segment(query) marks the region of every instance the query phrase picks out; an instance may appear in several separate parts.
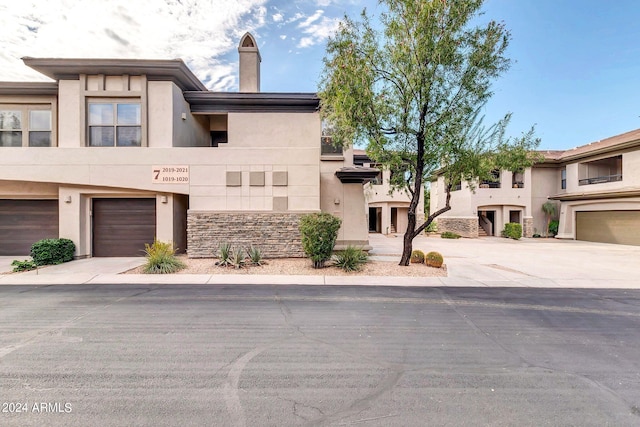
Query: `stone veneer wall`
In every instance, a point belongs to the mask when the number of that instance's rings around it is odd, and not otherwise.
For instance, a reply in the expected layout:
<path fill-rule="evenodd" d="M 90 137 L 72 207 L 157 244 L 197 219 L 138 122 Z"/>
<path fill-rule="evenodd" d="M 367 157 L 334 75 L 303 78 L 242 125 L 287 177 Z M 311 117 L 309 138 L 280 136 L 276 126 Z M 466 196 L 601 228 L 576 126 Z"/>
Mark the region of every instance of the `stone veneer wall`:
<path fill-rule="evenodd" d="M 528 238 L 533 237 L 533 232 L 534 228 L 533 221 L 533 217 L 525 217 L 523 221 L 523 237 L 527 237 Z"/>
<path fill-rule="evenodd" d="M 470 218 L 442 217 L 441 218 L 437 218 L 437 229 L 439 233 L 447 231 L 456 233 L 463 237 L 472 238 L 478 238 L 478 217 Z"/>
<path fill-rule="evenodd" d="M 240 247 L 246 249 L 253 245 L 261 250 L 263 257 L 269 258 L 304 257 L 298 225 L 303 213 L 273 212 L 222 212 L 197 211 L 188 213 L 187 230 L 187 253 L 190 258 L 201 258 L 216 257 L 220 244 L 227 242 L 234 247 Z"/>

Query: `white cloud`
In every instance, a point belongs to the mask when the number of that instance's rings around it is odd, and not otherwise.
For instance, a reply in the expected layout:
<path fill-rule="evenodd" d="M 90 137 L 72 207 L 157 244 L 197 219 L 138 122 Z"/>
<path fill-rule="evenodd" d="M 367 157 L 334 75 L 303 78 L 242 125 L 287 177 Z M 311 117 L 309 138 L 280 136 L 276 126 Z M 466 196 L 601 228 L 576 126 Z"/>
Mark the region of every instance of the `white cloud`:
<path fill-rule="evenodd" d="M 324 10 L 316 10 L 316 12 L 311 16 L 310 16 L 298 25 L 299 28 L 305 28 L 309 27 L 312 23 L 318 20 L 324 14 Z"/>
<path fill-rule="evenodd" d="M 199 78 L 213 90 L 229 90 L 235 86 L 235 65 L 222 64 L 218 58 L 232 51 L 246 31 L 254 32 L 265 25 L 267 17 L 266 0 L 109 0 L 108 5 L 102 0 L 24 0 L 18 1 L 0 0 L 0 38 L 2 45 L 0 52 L 0 80 L 44 80 L 43 76 L 23 65 L 19 58 L 24 56 L 43 57 L 150 58 L 182 58 Z"/>
<path fill-rule="evenodd" d="M 272 20 L 275 22 L 279 22 L 283 21 L 284 17 L 285 16 L 281 13 L 277 13 L 273 15 L 272 16 Z"/>
<path fill-rule="evenodd" d="M 281 35 L 279 37 L 281 40 L 285 40 L 287 37 L 287 35 Z"/>
<path fill-rule="evenodd" d="M 301 13 L 302 12 L 297 12 L 294 16 L 286 20 L 287 25 L 289 23 L 295 22 L 305 17 L 305 14 Z"/>
<path fill-rule="evenodd" d="M 298 25 L 304 35 L 300 40 L 298 44 L 298 48 L 305 48 L 322 43 L 329 37 L 333 35 L 336 31 L 340 22 L 340 20 L 336 18 L 331 18 L 324 16 L 324 11 L 318 9 L 315 13 L 300 23 Z"/>

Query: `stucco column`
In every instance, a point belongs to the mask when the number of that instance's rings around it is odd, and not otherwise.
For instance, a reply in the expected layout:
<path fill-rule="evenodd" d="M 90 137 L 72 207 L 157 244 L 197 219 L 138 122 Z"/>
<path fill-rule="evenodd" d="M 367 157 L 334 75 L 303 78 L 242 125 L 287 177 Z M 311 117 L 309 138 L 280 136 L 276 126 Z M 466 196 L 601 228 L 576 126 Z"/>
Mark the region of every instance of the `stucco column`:
<path fill-rule="evenodd" d="M 89 212 L 87 206 L 87 201 L 77 189 L 66 187 L 59 187 L 59 237 L 69 239 L 73 241 L 76 247 L 75 258 L 84 258 L 90 256 L 90 242 L 87 236 L 86 230 L 90 223 Z"/>
<path fill-rule="evenodd" d="M 563 202 L 560 206 L 559 222 L 558 233 L 555 237 L 559 239 L 575 239 L 574 229 L 574 217 L 573 208 L 567 204 Z"/>
<path fill-rule="evenodd" d="M 345 183 L 343 186 L 343 198 L 341 202 L 343 205 L 343 214 L 341 232 L 341 238 L 336 242 L 336 246 L 341 247 L 351 245 L 368 248 L 369 244 L 368 239 L 368 225 L 364 219 L 364 213 L 362 208 L 365 204 L 364 194 L 361 183 Z"/>

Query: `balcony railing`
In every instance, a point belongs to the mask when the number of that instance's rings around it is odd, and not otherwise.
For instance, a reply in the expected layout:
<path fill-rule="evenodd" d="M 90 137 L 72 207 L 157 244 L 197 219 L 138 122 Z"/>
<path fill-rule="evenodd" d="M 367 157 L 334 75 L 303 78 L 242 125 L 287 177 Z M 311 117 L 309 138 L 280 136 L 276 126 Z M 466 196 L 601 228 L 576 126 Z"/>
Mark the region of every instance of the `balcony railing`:
<path fill-rule="evenodd" d="M 479 187 L 482 188 L 501 188 L 501 183 L 499 182 L 488 181 L 484 181 L 480 183 Z"/>
<path fill-rule="evenodd" d="M 590 178 L 582 179 L 579 180 L 579 185 L 586 185 L 604 183 L 609 182 L 613 182 L 622 181 L 622 174 L 613 174 L 615 175 L 602 176 Z"/>

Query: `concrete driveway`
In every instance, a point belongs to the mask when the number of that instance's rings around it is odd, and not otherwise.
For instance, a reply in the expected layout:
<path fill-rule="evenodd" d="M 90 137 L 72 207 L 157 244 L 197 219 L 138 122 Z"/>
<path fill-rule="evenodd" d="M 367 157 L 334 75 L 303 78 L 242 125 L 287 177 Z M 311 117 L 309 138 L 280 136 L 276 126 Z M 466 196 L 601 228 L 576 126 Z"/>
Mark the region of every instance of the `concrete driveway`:
<path fill-rule="evenodd" d="M 640 288 L 640 247 L 553 239 L 523 239 L 518 241 L 497 237 L 490 237 L 475 239 L 443 239 L 438 236 L 418 236 L 412 246 L 425 252 L 437 251 L 443 254 L 449 277 L 420 281 L 421 286 L 490 286 L 610 288 Z M 0 277 L 0 283 L 30 280 L 52 284 L 68 282 L 70 276 L 74 277 L 73 283 L 86 283 L 97 280 L 101 283 L 121 282 L 125 280 L 141 283 L 148 281 L 167 283 L 182 282 L 197 279 L 188 275 L 177 275 L 158 277 L 116 276 L 117 274 L 138 266 L 144 262 L 144 257 L 128 258 L 93 258 L 78 260 L 17 275 Z M 373 248 L 370 253 L 373 259 L 398 262 L 402 251 L 402 235 L 389 236 L 370 234 L 370 243 Z M 233 282 L 249 279 L 243 277 L 221 277 L 224 275 L 197 275 L 202 283 Z M 345 283 L 389 284 L 388 278 L 371 278 L 363 279 L 360 275 L 341 279 Z M 11 263 L 13 259 L 23 259 L 27 257 L 0 257 L 0 273 L 12 270 Z M 280 279 L 286 282 L 305 283 L 306 275 Z M 255 276 L 252 280 L 262 283 L 273 283 L 274 277 Z M 334 284 L 335 278 L 323 280 L 322 284 Z M 398 279 L 397 284 L 406 283 Z"/>
<path fill-rule="evenodd" d="M 524 286 L 539 286 L 547 284 L 551 286 L 569 286 L 579 282 L 584 287 L 640 287 L 640 247 L 569 240 L 549 239 L 522 239 L 518 241 L 499 237 L 490 237 L 474 239 L 443 239 L 438 236 L 418 236 L 413 243 L 413 248 L 425 251 L 437 251 L 441 253 L 447 266 L 450 278 L 474 279 L 489 285 L 499 286 L 503 282 L 515 281 Z M 396 256 L 402 252 L 402 235 L 388 237 L 378 234 L 370 234 L 370 243 L 374 247 L 370 254 L 388 259 L 386 255 Z"/>

